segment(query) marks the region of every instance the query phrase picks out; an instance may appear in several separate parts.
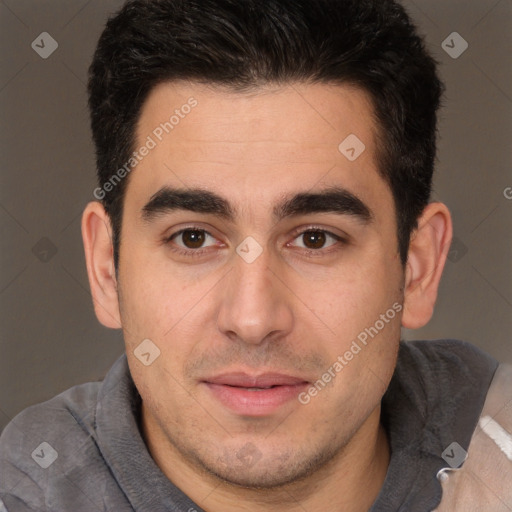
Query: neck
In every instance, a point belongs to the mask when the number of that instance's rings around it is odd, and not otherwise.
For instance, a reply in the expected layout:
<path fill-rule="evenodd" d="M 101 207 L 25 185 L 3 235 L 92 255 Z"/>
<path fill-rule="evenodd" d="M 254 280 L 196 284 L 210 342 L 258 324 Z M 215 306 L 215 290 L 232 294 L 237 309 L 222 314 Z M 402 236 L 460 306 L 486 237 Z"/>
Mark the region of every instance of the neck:
<path fill-rule="evenodd" d="M 380 422 L 380 407 L 374 410 L 365 422 L 340 452 L 319 470 L 298 481 L 274 489 L 250 489 L 232 485 L 196 467 L 179 452 L 168 440 L 165 435 L 151 420 L 143 404 L 142 419 L 142 426 L 145 439 L 152 457 L 169 480 L 207 512 L 303 512 L 309 510 L 360 512 L 367 511 L 375 500 L 383 484 L 389 464 L 390 452 L 387 436 Z"/>

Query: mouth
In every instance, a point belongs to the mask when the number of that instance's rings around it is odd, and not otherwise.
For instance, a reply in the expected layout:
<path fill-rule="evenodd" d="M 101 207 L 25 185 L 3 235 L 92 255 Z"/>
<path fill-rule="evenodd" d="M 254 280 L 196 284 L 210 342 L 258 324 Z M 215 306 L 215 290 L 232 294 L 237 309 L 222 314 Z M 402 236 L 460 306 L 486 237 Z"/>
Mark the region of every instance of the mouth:
<path fill-rule="evenodd" d="M 216 401 L 236 414 L 246 416 L 267 416 L 276 412 L 286 404 L 297 399 L 298 396 L 310 383 L 304 379 L 277 373 L 268 373 L 257 376 L 239 372 L 223 374 L 202 381 Z"/>

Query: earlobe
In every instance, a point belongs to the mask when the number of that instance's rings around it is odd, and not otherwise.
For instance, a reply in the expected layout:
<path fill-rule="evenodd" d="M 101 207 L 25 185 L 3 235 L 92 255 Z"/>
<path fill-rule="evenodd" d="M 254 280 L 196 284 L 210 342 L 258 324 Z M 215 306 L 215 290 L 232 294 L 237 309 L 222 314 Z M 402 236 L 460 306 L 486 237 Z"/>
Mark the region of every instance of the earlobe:
<path fill-rule="evenodd" d="M 405 284 L 404 311 L 401 324 L 408 329 L 415 329 L 426 325 L 431 318 L 434 310 L 439 284 L 450 246 L 452 237 L 452 225 L 451 216 L 447 207 L 441 203 L 432 203 L 427 206 L 418 220 L 418 227 L 411 236 L 405 274 Z"/>
<path fill-rule="evenodd" d="M 82 218 L 82 235 L 84 246 L 87 270 L 95 312 L 98 319 L 105 326 L 111 328 L 121 328 L 115 270 L 114 266 L 110 219 L 103 206 L 98 202 L 91 202 L 86 206 Z"/>

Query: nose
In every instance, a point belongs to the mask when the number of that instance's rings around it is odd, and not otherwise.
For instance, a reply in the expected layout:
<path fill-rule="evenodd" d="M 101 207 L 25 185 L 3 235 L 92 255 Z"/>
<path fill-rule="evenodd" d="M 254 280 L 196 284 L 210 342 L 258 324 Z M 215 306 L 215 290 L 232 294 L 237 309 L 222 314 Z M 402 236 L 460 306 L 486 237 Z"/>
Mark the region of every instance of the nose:
<path fill-rule="evenodd" d="M 256 260 L 249 263 L 241 257 L 234 255 L 234 268 L 228 275 L 225 287 L 222 291 L 222 297 L 217 320 L 218 327 L 224 335 L 232 340 L 249 344 L 259 344 L 283 337 L 291 332 L 293 325 L 293 317 L 290 299 L 290 293 L 279 279 L 275 275 L 279 271 L 278 264 L 273 263 L 266 250 Z"/>

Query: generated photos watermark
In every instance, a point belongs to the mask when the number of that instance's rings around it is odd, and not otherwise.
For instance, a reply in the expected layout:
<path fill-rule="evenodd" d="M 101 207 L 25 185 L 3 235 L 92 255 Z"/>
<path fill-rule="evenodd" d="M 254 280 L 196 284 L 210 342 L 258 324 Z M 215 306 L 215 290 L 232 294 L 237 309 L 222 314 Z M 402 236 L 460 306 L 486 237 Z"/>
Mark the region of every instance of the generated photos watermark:
<path fill-rule="evenodd" d="M 305 391 L 298 395 L 298 399 L 301 404 L 306 405 L 334 379 L 354 358 L 358 354 L 366 347 L 369 341 L 377 336 L 396 315 L 402 311 L 403 306 L 396 302 L 385 313 L 380 315 L 379 319 L 375 322 L 373 326 L 366 328 L 358 334 L 357 338 L 353 340 L 348 350 L 343 355 L 339 355 L 334 363 L 324 372 L 320 378 L 316 381 Z"/>
<path fill-rule="evenodd" d="M 137 150 L 133 152 L 131 156 L 124 165 L 117 170 L 101 187 L 97 187 L 93 192 L 94 197 L 98 200 L 103 200 L 109 192 L 110 192 L 149 154 L 167 134 L 171 133 L 174 128 L 198 105 L 198 101 L 191 96 L 179 109 L 175 109 L 173 115 L 170 116 L 168 120 L 159 124 L 146 139 L 145 143 Z"/>

